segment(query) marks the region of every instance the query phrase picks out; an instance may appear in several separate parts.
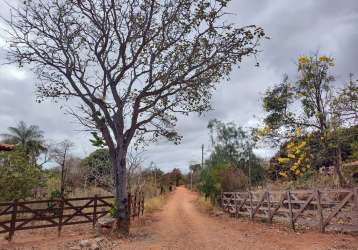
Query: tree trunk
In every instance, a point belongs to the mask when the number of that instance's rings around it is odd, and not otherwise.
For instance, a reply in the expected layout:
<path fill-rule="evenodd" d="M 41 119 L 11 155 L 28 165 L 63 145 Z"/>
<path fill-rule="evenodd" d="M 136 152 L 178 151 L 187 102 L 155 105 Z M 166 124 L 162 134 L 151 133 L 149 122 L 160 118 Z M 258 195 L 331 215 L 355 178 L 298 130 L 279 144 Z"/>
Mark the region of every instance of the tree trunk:
<path fill-rule="evenodd" d="M 128 208 L 127 180 L 126 167 L 126 151 L 120 150 L 117 154 L 115 158 L 115 162 L 113 162 L 114 168 L 114 175 L 115 189 L 117 217 L 117 226 L 118 232 L 126 236 L 129 234 L 129 216 L 127 208 Z"/>
<path fill-rule="evenodd" d="M 347 184 L 345 179 L 342 173 L 342 162 L 341 149 L 340 145 L 337 145 L 336 152 L 335 174 L 336 173 L 338 179 L 338 183 L 339 187 L 343 187 Z"/>

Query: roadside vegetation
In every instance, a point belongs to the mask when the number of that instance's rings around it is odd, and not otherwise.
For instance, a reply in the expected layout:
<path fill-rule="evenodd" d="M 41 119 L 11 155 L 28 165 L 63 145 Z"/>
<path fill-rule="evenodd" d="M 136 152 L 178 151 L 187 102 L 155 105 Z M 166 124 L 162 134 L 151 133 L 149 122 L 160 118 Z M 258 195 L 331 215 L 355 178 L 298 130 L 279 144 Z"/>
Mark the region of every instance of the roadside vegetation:
<path fill-rule="evenodd" d="M 199 210 L 205 213 L 211 214 L 215 211 L 216 207 L 215 206 L 210 200 L 205 198 L 206 197 L 201 196 L 200 195 L 196 201 L 196 206 L 197 206 Z"/>
<path fill-rule="evenodd" d="M 213 119 L 208 125 L 212 146 L 212 152 L 203 164 L 193 164 L 190 168 L 190 172 L 188 176 L 192 180 L 193 188 L 199 191 L 208 199 L 215 203 L 221 192 L 226 191 L 265 189 L 275 190 L 352 187 L 358 184 L 358 87 L 357 82 L 351 74 L 346 84 L 339 88 L 334 85 L 335 79 L 333 70 L 335 65 L 334 58 L 323 55 L 300 56 L 297 61 L 297 74 L 295 78 L 284 77 L 282 82 L 267 90 L 262 99 L 262 107 L 266 113 L 257 127 L 249 128 L 243 128 L 232 122 L 226 123 Z M 269 159 L 263 159 L 257 156 L 254 150 L 267 147 L 276 148 L 278 152 Z"/>
<path fill-rule="evenodd" d="M 15 145 L 14 150 L 0 152 L 0 201 L 11 201 L 15 199 L 24 200 L 58 198 L 62 196 L 67 197 L 84 197 L 98 195 L 114 195 L 114 186 L 111 161 L 109 159 L 108 149 L 101 147 L 82 159 L 73 155 L 73 145 L 70 141 L 54 142 L 46 139 L 44 133 L 35 125 L 28 126 L 25 122 L 20 122 L 17 126 L 11 127 L 1 135 L 3 139 L 0 143 Z M 128 192 L 134 193 L 139 191 L 144 192 L 146 200 L 146 207 L 150 210 L 160 207 L 163 200 L 162 195 L 173 190 L 178 185 L 183 184 L 183 176 L 178 168 L 167 174 L 154 166 L 144 167 L 142 152 L 132 151 L 128 157 Z"/>
<path fill-rule="evenodd" d="M 160 210 L 164 205 L 165 203 L 165 196 L 161 195 L 161 196 L 152 197 L 152 198 L 146 200 L 144 206 L 146 213 L 149 213 Z"/>

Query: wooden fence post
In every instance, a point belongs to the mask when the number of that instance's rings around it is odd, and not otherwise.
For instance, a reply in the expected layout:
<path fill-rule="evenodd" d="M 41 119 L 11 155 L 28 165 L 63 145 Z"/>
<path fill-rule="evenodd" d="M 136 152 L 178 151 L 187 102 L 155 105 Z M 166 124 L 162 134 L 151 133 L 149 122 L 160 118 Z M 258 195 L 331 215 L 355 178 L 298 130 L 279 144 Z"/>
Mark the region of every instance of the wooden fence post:
<path fill-rule="evenodd" d="M 131 205 L 132 201 L 132 197 L 131 193 L 128 193 L 128 198 L 127 207 L 128 219 L 128 223 L 130 223 L 131 214 L 132 210 L 132 203 Z"/>
<path fill-rule="evenodd" d="M 249 191 L 250 205 L 250 219 L 253 220 L 253 206 L 252 195 L 251 191 Z"/>
<path fill-rule="evenodd" d="M 268 221 L 271 225 L 272 222 L 271 211 L 271 205 L 270 196 L 270 192 L 268 191 L 266 191 L 267 198 L 268 208 Z"/>
<path fill-rule="evenodd" d="M 292 205 L 291 200 L 291 192 L 289 191 L 287 191 L 287 195 L 289 208 L 289 217 L 291 226 L 294 231 L 295 229 L 295 227 L 293 217 Z"/>
<path fill-rule="evenodd" d="M 13 202 L 13 207 L 11 217 L 10 228 L 8 240 L 11 241 L 15 233 L 16 227 L 17 208 L 17 202 L 18 202 L 16 198 Z"/>
<path fill-rule="evenodd" d="M 353 212 L 352 210 L 353 216 L 353 225 L 354 223 L 357 227 L 358 225 L 358 187 L 355 187 L 353 191 L 354 195 L 353 202 L 354 203 L 353 208 Z"/>
<path fill-rule="evenodd" d="M 235 205 L 235 216 L 237 219 L 239 215 L 238 206 L 239 198 L 237 194 L 238 193 L 234 193 Z"/>
<path fill-rule="evenodd" d="M 58 236 L 62 235 L 61 234 L 62 226 L 63 217 L 64 207 L 64 198 L 65 197 L 61 196 L 59 202 L 60 202 L 59 207 L 59 215 L 58 230 Z"/>
<path fill-rule="evenodd" d="M 142 217 L 144 214 L 144 210 L 145 206 L 144 208 L 145 204 L 145 201 L 144 192 L 142 192 Z"/>
<path fill-rule="evenodd" d="M 97 221 L 97 193 L 94 197 L 93 212 L 93 228 L 94 228 Z"/>
<path fill-rule="evenodd" d="M 134 196 L 133 207 L 132 206 L 133 211 L 132 215 L 133 219 L 134 219 L 137 213 L 137 197 L 138 193 L 136 192 Z"/>
<path fill-rule="evenodd" d="M 141 213 L 142 201 L 142 192 L 138 192 L 138 212 L 137 217 L 139 218 Z"/>
<path fill-rule="evenodd" d="M 230 214 L 230 208 L 231 204 L 232 196 L 231 194 L 229 201 L 228 200 L 227 213 Z"/>
<path fill-rule="evenodd" d="M 325 228 L 323 220 L 323 213 L 321 203 L 321 197 L 320 192 L 317 188 L 315 191 L 315 193 L 317 204 L 317 215 L 319 223 L 320 232 L 322 232 L 322 234 L 325 230 Z"/>

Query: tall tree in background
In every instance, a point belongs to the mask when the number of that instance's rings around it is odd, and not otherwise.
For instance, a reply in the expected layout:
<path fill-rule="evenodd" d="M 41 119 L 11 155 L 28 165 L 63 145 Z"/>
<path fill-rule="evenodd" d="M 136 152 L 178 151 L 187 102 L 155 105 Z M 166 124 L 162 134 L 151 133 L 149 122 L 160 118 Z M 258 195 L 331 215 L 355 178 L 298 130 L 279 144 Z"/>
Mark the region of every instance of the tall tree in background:
<path fill-rule="evenodd" d="M 180 185 L 180 182 L 183 178 L 183 176 L 180 170 L 181 169 L 175 168 L 170 173 L 171 179 L 173 183 L 176 187 Z"/>
<path fill-rule="evenodd" d="M 225 8 L 230 0 L 200 0 L 196 1 L 180 0 L 88 0 L 84 1 L 62 0 L 28 0 L 20 8 L 12 8 L 12 16 L 7 22 L 10 28 L 10 47 L 9 60 L 22 66 L 29 63 L 40 81 L 37 87 L 39 99 L 46 98 L 66 99 L 75 98 L 80 101 L 77 111 L 71 108 L 73 114 L 84 126 L 100 133 L 109 149 L 112 163 L 116 190 L 118 221 L 124 233 L 128 233 L 127 194 L 126 154 L 131 143 L 149 142 L 162 135 L 176 142 L 181 138 L 175 130 L 176 113 L 187 114 L 191 112 L 204 112 L 210 109 L 210 97 L 217 84 L 228 76 L 234 66 L 242 61 L 244 57 L 256 54 L 259 40 L 265 35 L 262 28 L 254 26 L 236 27 L 225 22 Z"/>
<path fill-rule="evenodd" d="M 242 172 L 248 176 L 248 186 L 251 186 L 251 184 L 260 182 L 263 178 L 263 172 L 264 172 L 260 163 L 260 159 L 255 155 L 253 151 L 255 143 L 250 134 L 242 128 L 232 122 L 226 123 L 216 120 L 211 120 L 208 125 L 210 132 L 212 144 L 214 148 L 209 159 L 209 164 L 213 166 L 219 164 L 229 164 L 242 170 Z"/>
<path fill-rule="evenodd" d="M 30 163 L 35 164 L 37 158 L 45 149 L 43 133 L 38 126 L 34 125 L 27 126 L 24 121 L 20 121 L 16 127 L 9 127 L 8 129 L 9 133 L 2 134 L 0 135 L 4 138 L 6 142 L 17 145 L 21 147 L 28 157 Z"/>
<path fill-rule="evenodd" d="M 338 180 L 340 186 L 347 185 L 347 181 L 342 173 L 343 161 L 342 153 L 342 149 L 345 145 L 346 142 L 353 138 L 353 142 L 358 135 L 354 133 L 354 129 L 352 134 L 348 134 L 345 127 L 358 124 L 358 86 L 357 81 L 353 81 L 353 74 L 350 74 L 350 78 L 348 83 L 337 93 L 331 104 L 332 113 L 331 124 L 331 128 L 328 134 L 328 141 L 331 147 L 334 148 L 336 157 L 335 162 L 335 170 Z M 355 145 L 350 145 L 353 147 Z"/>
<path fill-rule="evenodd" d="M 105 148 L 101 148 L 93 152 L 82 161 L 82 165 L 85 167 L 87 174 L 87 181 L 94 184 L 99 186 L 110 192 L 113 192 L 114 185 L 112 175 L 113 177 L 112 170 L 112 165 L 110 157 L 109 150 Z"/>
<path fill-rule="evenodd" d="M 335 98 L 333 102 L 332 107 L 334 115 L 338 120 L 339 124 L 358 124 L 358 80 L 353 80 L 353 74 L 350 74 L 350 78 L 348 83 L 340 90 L 338 94 Z"/>
<path fill-rule="evenodd" d="M 69 167 L 67 163 L 68 160 L 70 155 L 70 151 L 73 146 L 74 146 L 72 142 L 68 140 L 64 140 L 56 145 L 55 146 L 52 150 L 51 154 L 51 158 L 58 164 L 60 171 L 61 175 L 60 176 L 60 196 L 63 197 L 65 193 L 65 190 L 67 182 L 67 178 L 69 171 Z"/>

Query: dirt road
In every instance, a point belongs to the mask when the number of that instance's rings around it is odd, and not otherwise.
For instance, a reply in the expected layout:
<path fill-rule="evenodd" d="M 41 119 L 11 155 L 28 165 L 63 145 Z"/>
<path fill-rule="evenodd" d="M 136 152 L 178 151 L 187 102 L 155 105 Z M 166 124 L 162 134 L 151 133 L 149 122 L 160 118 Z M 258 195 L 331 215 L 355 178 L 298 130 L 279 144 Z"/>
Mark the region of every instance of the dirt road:
<path fill-rule="evenodd" d="M 287 229 L 283 227 L 272 226 L 224 217 L 219 218 L 210 216 L 199 211 L 194 202 L 198 195 L 180 186 L 169 199 L 163 210 L 155 217 L 158 221 L 148 226 L 149 238 L 139 241 L 133 242 L 125 246 L 128 249 L 217 249 L 257 250 L 284 250 L 284 249 L 316 250 L 358 249 L 358 238 L 351 236 L 344 235 L 322 234 L 313 232 L 305 233 L 299 233 L 291 232 Z"/>
<path fill-rule="evenodd" d="M 321 234 L 317 232 L 296 233 L 283 226 L 254 223 L 247 220 L 230 218 L 226 216 L 214 217 L 199 211 L 195 202 L 198 195 L 180 186 L 174 193 L 170 195 L 166 204 L 162 210 L 150 216 L 146 216 L 144 225 L 134 225 L 130 240 L 106 239 L 107 246 L 100 249 L 154 249 L 168 249 L 198 250 L 202 249 L 215 250 L 235 249 L 240 250 L 358 250 L 358 237 L 335 234 Z M 6 240 L 0 240 L 0 250 L 6 249 L 57 250 L 79 249 L 78 244 L 81 239 L 95 239 L 95 234 L 89 225 L 64 227 L 62 236 L 58 238 L 56 229 L 37 230 L 18 232 L 13 243 L 8 244 Z"/>

